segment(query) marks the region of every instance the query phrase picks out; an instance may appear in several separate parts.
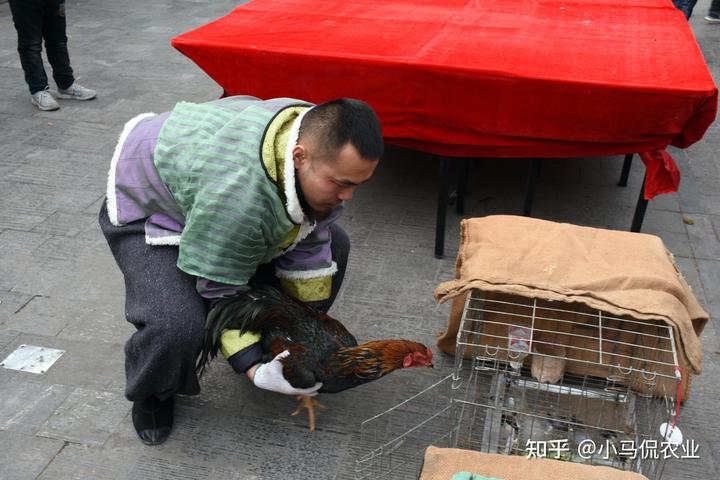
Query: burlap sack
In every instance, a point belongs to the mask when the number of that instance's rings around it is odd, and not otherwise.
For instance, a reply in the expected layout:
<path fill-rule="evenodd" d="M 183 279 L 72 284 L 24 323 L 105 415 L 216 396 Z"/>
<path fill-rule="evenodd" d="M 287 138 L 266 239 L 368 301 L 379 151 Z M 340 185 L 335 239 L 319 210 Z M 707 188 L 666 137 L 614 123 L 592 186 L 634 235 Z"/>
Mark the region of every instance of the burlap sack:
<path fill-rule="evenodd" d="M 465 471 L 487 477 L 494 477 L 504 480 L 574 480 L 578 479 L 587 480 L 648 480 L 645 476 L 631 472 L 626 472 L 609 467 L 601 466 L 593 466 L 544 458 L 534 458 L 530 459 L 520 456 L 513 456 L 485 453 L 467 450 L 435 447 L 431 446 L 426 449 L 420 480 L 449 480 L 456 472 Z"/>

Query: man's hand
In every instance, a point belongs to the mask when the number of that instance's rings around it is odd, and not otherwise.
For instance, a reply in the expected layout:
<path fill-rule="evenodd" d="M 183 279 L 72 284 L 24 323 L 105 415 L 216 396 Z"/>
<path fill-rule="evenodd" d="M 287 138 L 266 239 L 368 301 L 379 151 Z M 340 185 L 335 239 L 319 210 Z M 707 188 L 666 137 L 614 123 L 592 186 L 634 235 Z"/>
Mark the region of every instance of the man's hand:
<path fill-rule="evenodd" d="M 299 395 L 312 396 L 316 395 L 318 390 L 322 387 L 322 383 L 318 382 L 312 387 L 304 389 L 295 388 L 285 379 L 282 373 L 283 366 L 281 360 L 289 356 L 290 352 L 286 350 L 276 356 L 272 361 L 252 367 L 248 370 L 247 375 L 252 381 L 254 385 L 260 388 L 288 395 Z"/>

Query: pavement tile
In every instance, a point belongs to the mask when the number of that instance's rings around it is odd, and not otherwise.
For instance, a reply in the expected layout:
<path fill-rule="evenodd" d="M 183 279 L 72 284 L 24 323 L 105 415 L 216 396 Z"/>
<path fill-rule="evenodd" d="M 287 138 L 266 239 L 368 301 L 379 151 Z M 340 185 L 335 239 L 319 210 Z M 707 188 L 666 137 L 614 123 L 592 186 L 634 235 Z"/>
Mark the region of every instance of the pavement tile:
<path fill-rule="evenodd" d="M 321 436 L 309 431 L 303 427 L 292 429 L 282 425 L 276 425 L 276 429 L 271 433 L 276 447 L 264 454 L 265 461 L 261 468 L 264 479 L 273 476 L 303 478 L 333 478 L 336 471 L 341 468 L 343 462 L 347 460 L 347 446 L 350 440 L 348 435 L 326 432 Z"/>
<path fill-rule="evenodd" d="M 125 450 L 117 449 L 110 451 L 104 449 L 100 446 L 69 443 L 65 442 L 66 446 L 51 460 L 36 480 L 55 480 L 59 479 L 70 480 L 123 480 L 128 478 L 128 470 L 135 457 Z M 50 440 L 37 437 L 46 441 Z"/>
<path fill-rule="evenodd" d="M 687 230 L 690 242 L 695 258 L 701 259 L 720 260 L 720 243 L 716 237 L 710 217 L 706 215 L 690 214 L 685 216 L 690 219 L 693 223 L 692 225 L 687 225 Z"/>
<path fill-rule="evenodd" d="M 686 232 L 679 233 L 662 231 L 660 232 L 653 231 L 652 228 L 644 228 L 643 233 L 653 234 L 658 236 L 662 239 L 665 246 L 675 257 L 684 257 L 688 258 L 693 256 L 693 252 L 691 247 L 689 238 Z"/>
<path fill-rule="evenodd" d="M 131 405 L 122 396 L 114 393 L 82 388 L 77 388 L 72 392 L 41 427 L 37 434 L 42 437 L 55 438 L 70 442 L 91 445 L 103 444 L 113 432 L 128 413 Z"/>
<path fill-rule="evenodd" d="M 707 298 L 703 283 L 700 278 L 698 263 L 692 258 L 684 258 L 675 256 L 674 260 L 680 271 L 696 297 L 700 302 L 702 304 L 706 303 L 706 298 Z M 709 293 L 712 297 L 712 292 Z"/>
<path fill-rule="evenodd" d="M 160 480 L 172 480 L 176 479 L 185 480 L 190 480 L 209 477 L 210 467 L 206 465 L 166 457 L 146 456 L 142 456 L 139 460 L 133 467 L 129 473 L 127 478 L 140 480 L 150 478 L 154 478 Z"/>
<path fill-rule="evenodd" d="M 2 199 L 4 208 L 14 207 L 28 209 L 39 209 L 39 214 L 52 213 L 53 209 L 48 209 L 41 207 L 46 201 L 47 187 L 43 185 L 35 183 L 24 183 L 10 182 L 4 178 L 0 178 L 0 187 L 6 196 Z M 13 172 L 19 167 L 16 162 L 8 171 Z"/>
<path fill-rule="evenodd" d="M 87 164 L 75 160 L 76 153 L 58 148 L 56 145 L 52 147 L 37 146 L 25 157 L 25 163 L 17 167 L 6 179 L 15 183 L 25 183 L 58 186 L 77 184 L 87 173 Z M 73 161 L 67 161 L 68 157 L 73 157 Z"/>
<path fill-rule="evenodd" d="M 710 456 L 701 448 L 699 454 L 701 459 L 671 459 L 666 462 L 666 466 L 663 473 L 663 478 L 690 480 L 705 480 L 715 478 L 718 467 L 716 463 L 712 461 Z"/>
<path fill-rule="evenodd" d="M 42 292 L 48 296 L 65 296 L 76 297 L 81 296 L 93 301 L 119 295 L 124 295 L 124 287 L 123 278 L 104 240 L 100 240 L 95 244 L 86 244 L 90 249 L 77 258 L 55 259 L 50 258 L 41 262 L 44 271 L 48 272 L 49 278 Z M 63 282 L 50 282 L 50 278 L 63 277 Z M 122 314 L 122 311 L 114 313 Z"/>
<path fill-rule="evenodd" d="M 104 250 L 106 247 L 96 240 L 92 240 L 83 238 L 70 238 L 66 236 L 62 236 L 52 235 L 35 249 L 33 253 L 40 259 L 45 260 L 47 259 L 52 260 L 69 261 L 74 262 L 84 257 L 87 258 L 90 252 Z"/>
<path fill-rule="evenodd" d="M 351 257 L 355 255 L 356 244 L 363 244 L 365 241 L 371 230 L 371 224 L 360 221 L 353 221 L 353 214 L 347 215 L 343 214 L 339 223 L 348 236 L 353 239 L 350 252 Z"/>
<path fill-rule="evenodd" d="M 125 298 L 121 296 L 108 296 L 107 298 L 99 299 L 86 298 L 78 300 L 68 299 L 61 300 L 60 304 L 71 303 L 70 307 L 63 311 L 68 315 L 69 320 L 62 331 L 58 334 L 59 338 L 72 340 L 105 343 L 122 343 L 135 331 L 135 327 L 126 321 L 123 315 Z"/>
<path fill-rule="evenodd" d="M 412 251 L 403 254 L 395 255 L 387 259 L 382 268 L 380 274 L 383 280 L 392 282 L 394 279 L 401 282 L 411 282 L 415 279 L 434 279 L 437 274 L 439 266 L 438 262 L 433 261 L 427 262 L 428 251 L 424 250 L 416 254 Z"/>
<path fill-rule="evenodd" d="M 47 335 L 74 340 L 119 343 L 133 332 L 134 328 L 126 322 L 122 315 L 124 299 L 118 296 L 105 298 L 101 301 L 74 296 L 62 295 L 61 296 L 45 297 L 37 296 L 25 304 L 22 309 L 7 319 L 4 326 L 19 331 L 30 334 Z M 115 306 L 117 314 L 107 308 L 111 305 Z"/>
<path fill-rule="evenodd" d="M 131 467 L 128 478 L 216 478 L 218 467 L 244 474 L 233 478 L 271 478 L 282 473 L 281 478 L 331 478 L 338 466 L 340 454 L 336 454 L 349 440 L 349 434 L 327 430 L 308 431 L 305 421 L 295 420 L 284 421 L 296 401 L 290 397 L 265 392 L 265 396 L 285 403 L 285 408 L 277 411 L 273 401 L 266 409 L 261 402 L 251 416 L 240 414 L 239 410 L 215 409 L 208 406 L 201 408 L 192 407 L 193 399 L 184 399 L 179 406 L 175 433 L 167 443 L 139 458 L 136 464 Z M 177 477 L 166 477 L 158 472 L 158 467 L 167 465 L 167 473 Z M 115 438 L 107 444 L 110 449 L 124 444 Z M 293 468 L 291 472 L 285 472 L 284 468 Z"/>
<path fill-rule="evenodd" d="M 0 290 L 0 326 L 6 329 L 5 323 L 20 309 L 29 301 L 34 297 L 32 295 L 19 292 L 6 291 Z"/>
<path fill-rule="evenodd" d="M 124 480 L 128 479 L 139 480 L 151 479 L 164 480 L 172 480 L 176 479 L 193 480 L 205 479 L 210 480 L 258 480 L 262 477 L 251 475 L 241 466 L 229 467 L 221 463 L 208 464 L 200 462 L 195 458 L 189 460 L 182 456 L 168 455 L 168 451 L 162 447 L 143 447 L 136 439 L 132 439 L 132 444 L 128 443 L 110 448 L 105 446 L 92 446 L 69 444 L 57 455 L 37 480 L 65 479 L 72 480 Z"/>
<path fill-rule="evenodd" d="M 703 214 L 705 211 L 702 198 L 704 193 L 701 187 L 692 173 L 688 164 L 686 156 L 682 151 L 680 155 L 674 152 L 672 154 L 677 162 L 681 172 L 687 172 L 682 177 L 682 187 L 678 190 L 677 194 L 680 204 L 682 212 L 689 214 Z"/>
<path fill-rule="evenodd" d="M 47 209 L 21 206 L 15 206 L 9 205 L 0 211 L 0 227 L 5 229 L 26 230 L 30 230 L 44 221 L 52 212 Z"/>
<path fill-rule="evenodd" d="M 59 440 L 40 438 L 15 432 L 0 430 L 0 478 L 11 480 L 34 480 L 45 468 L 48 462 L 52 460 L 63 447 L 65 442 Z"/>
<path fill-rule="evenodd" d="M 4 323 L 4 327 L 16 330 L 25 333 L 54 336 L 61 332 L 65 327 L 70 318 L 67 312 L 56 308 L 58 305 L 54 300 L 47 297 L 39 296 L 33 296 L 23 307 L 21 310 L 8 317 Z"/>
<path fill-rule="evenodd" d="M 561 158 L 557 159 L 543 159 L 541 166 L 540 175 L 538 179 L 539 183 L 558 184 L 570 184 L 580 182 L 584 172 L 583 165 L 592 161 L 590 159 L 572 158 Z M 475 165 L 471 165 L 472 170 Z M 623 162 L 620 158 L 619 162 Z"/>
<path fill-rule="evenodd" d="M 67 340 L 58 337 L 34 335 L 21 333 L 15 337 L 13 341 L 7 345 L 2 353 L 7 355 L 21 344 L 27 344 L 64 350 L 65 352 L 60 358 L 43 376 L 44 381 L 49 384 L 58 384 L 100 390 L 124 381 L 124 357 L 122 349 L 122 343 L 114 343 L 95 341 L 88 342 Z M 27 375 L 26 373 L 6 370 L 0 370 L 10 377 L 15 377 Z"/>
<path fill-rule="evenodd" d="M 0 356 L 4 352 L 8 345 L 14 344 L 15 340 L 20 334 L 20 332 L 9 330 L 5 330 L 3 326 L 3 328 L 0 332 Z"/>
<path fill-rule="evenodd" d="M 697 261 L 699 276 L 704 288 L 706 295 L 707 308 L 715 322 L 720 318 L 720 299 L 717 294 L 720 283 L 720 261 L 699 259 Z"/>
<path fill-rule="evenodd" d="M 386 260 L 383 256 L 377 254 L 377 250 L 371 246 L 357 245 L 351 245 L 350 255 L 348 261 L 348 267 L 346 271 L 346 278 L 352 278 L 357 272 L 364 277 L 374 277 L 378 278 L 385 264 Z"/>
<path fill-rule="evenodd" d="M 33 250 L 45 242 L 50 237 L 46 234 L 42 233 L 35 233 L 18 230 L 4 230 L 0 235 L 0 249 L 3 253 L 3 261 L 8 263 L 4 265 L 12 265 L 13 261 L 22 260 L 29 264 L 27 256 L 32 255 Z"/>
<path fill-rule="evenodd" d="M 676 212 L 680 212 L 680 205 L 679 198 L 677 192 L 672 194 L 667 194 L 659 195 L 655 197 L 649 201 L 649 209 L 658 210 L 662 210 Z"/>
<path fill-rule="evenodd" d="M 99 230 L 96 219 L 90 216 L 85 212 L 80 213 L 69 211 L 62 211 L 58 210 L 49 215 L 46 219 L 33 227 L 32 231 L 35 232 L 51 234 L 55 236 L 74 237 L 90 230 Z M 100 204 L 99 199 L 96 204 Z"/>
<path fill-rule="evenodd" d="M 707 214 L 715 217 L 716 219 L 720 214 L 720 195 L 705 194 L 703 198 L 704 209 Z"/>
<path fill-rule="evenodd" d="M 613 157 L 578 159 L 580 170 L 579 183 L 596 186 L 617 185 L 620 178 L 620 171 L 618 167 L 623 165 L 624 157 L 618 156 Z M 641 175 L 643 169 L 637 165 L 640 162 L 636 154 L 633 160 L 635 168 L 630 171 L 636 176 Z M 541 176 L 544 177 L 544 167 L 541 171 Z M 543 168 L 545 163 L 549 162 L 543 162 Z"/>
<path fill-rule="evenodd" d="M 4 377 L 3 387 L 0 393 L 0 431 L 12 431 L 27 434 L 36 434 L 44 423 L 65 400 L 73 389 L 67 385 L 48 384 L 43 382 L 43 376 L 29 373 L 13 376 L 2 374 L 7 370 L 3 369 L 0 373 Z"/>
<path fill-rule="evenodd" d="M 41 263 L 31 260 L 28 255 L 23 255 L 8 258 L 6 264 L 9 265 L 9 273 L 0 277 L 0 289 L 11 290 L 22 292 L 30 292 L 35 295 L 44 295 L 48 296 L 52 295 L 54 291 L 64 289 L 67 280 L 57 274 L 72 271 L 65 265 L 60 265 L 61 261 L 46 261 Z"/>
<path fill-rule="evenodd" d="M 429 251 L 434 248 L 434 229 L 403 225 L 375 222 L 371 231 L 369 234 L 364 246 L 371 246 L 380 247 L 386 252 Z"/>
<path fill-rule="evenodd" d="M 105 190 L 104 181 L 94 179 L 86 182 L 84 178 L 81 185 L 70 185 L 63 187 L 55 187 L 47 188 L 43 197 L 43 202 L 39 207 L 45 209 L 51 209 L 53 212 L 57 210 L 82 210 L 86 209 L 95 203 L 103 195 Z"/>
<path fill-rule="evenodd" d="M 646 213 L 642 228 L 642 232 L 647 233 L 667 232 L 675 234 L 686 234 L 685 224 L 681 216 L 674 212 L 658 210 L 648 210 Z"/>

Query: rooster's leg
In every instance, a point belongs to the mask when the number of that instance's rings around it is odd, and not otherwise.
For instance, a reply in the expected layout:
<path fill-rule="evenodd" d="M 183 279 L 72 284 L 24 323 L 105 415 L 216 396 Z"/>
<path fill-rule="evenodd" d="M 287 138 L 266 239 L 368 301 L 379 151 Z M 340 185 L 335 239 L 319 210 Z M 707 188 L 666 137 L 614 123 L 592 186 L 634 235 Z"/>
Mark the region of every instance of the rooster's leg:
<path fill-rule="evenodd" d="M 310 396 L 301 395 L 296 398 L 300 400 L 300 403 L 296 409 L 290 414 L 293 416 L 299 414 L 302 409 L 307 409 L 308 413 L 309 425 L 309 430 L 314 432 L 315 426 L 315 407 L 316 407 L 322 410 L 327 410 L 327 407 L 322 404 Z"/>

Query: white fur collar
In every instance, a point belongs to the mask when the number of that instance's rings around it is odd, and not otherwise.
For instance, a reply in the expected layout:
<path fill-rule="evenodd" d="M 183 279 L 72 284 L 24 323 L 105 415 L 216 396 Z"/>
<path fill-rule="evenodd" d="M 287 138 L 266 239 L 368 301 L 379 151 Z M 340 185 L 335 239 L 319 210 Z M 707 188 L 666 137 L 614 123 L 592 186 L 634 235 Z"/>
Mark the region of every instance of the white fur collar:
<path fill-rule="evenodd" d="M 299 224 L 303 222 L 305 216 L 303 211 L 297 194 L 295 182 L 295 172 L 293 156 L 293 150 L 297 143 L 300 125 L 303 117 L 310 110 L 308 109 L 299 114 L 294 121 L 290 131 L 287 143 L 284 161 L 284 188 L 286 199 L 286 209 L 291 219 L 295 224 Z"/>

